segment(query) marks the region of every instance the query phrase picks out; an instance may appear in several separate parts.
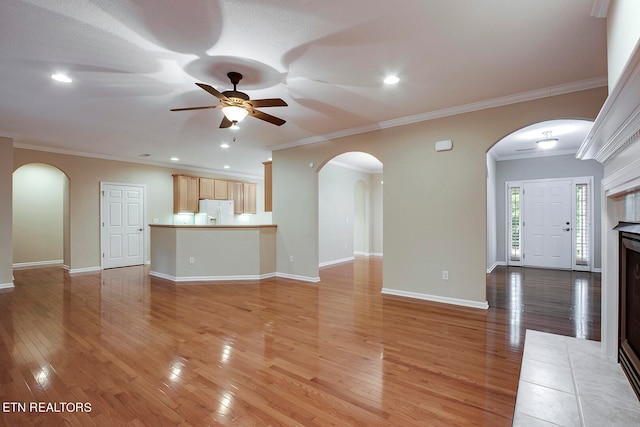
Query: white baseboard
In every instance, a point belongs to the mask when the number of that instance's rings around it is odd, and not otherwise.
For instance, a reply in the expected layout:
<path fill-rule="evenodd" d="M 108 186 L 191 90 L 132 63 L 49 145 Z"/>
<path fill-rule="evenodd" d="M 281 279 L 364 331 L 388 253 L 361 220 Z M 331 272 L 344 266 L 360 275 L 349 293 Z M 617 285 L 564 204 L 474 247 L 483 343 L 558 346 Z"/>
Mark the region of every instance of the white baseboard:
<path fill-rule="evenodd" d="M 52 265 L 63 264 L 63 260 L 47 260 L 47 261 L 25 262 L 19 263 L 15 263 L 13 264 L 13 268 L 24 268 L 33 267 L 48 266 Z"/>
<path fill-rule="evenodd" d="M 68 270 L 70 274 L 82 273 L 93 272 L 101 271 L 102 270 L 100 266 L 96 266 L 98 267 L 88 267 L 84 268 L 70 269 Z"/>
<path fill-rule="evenodd" d="M 366 252 L 354 251 L 354 255 L 359 255 L 367 257 L 373 257 L 373 256 L 377 257 L 381 257 L 384 255 L 381 253 L 374 253 Z"/>
<path fill-rule="evenodd" d="M 267 278 L 278 277 L 302 281 L 309 282 L 320 282 L 320 277 L 312 277 L 296 275 L 285 273 L 270 273 L 259 275 L 247 275 L 225 276 L 199 276 L 177 277 L 154 271 L 150 271 L 148 275 L 178 283 L 183 282 L 223 281 L 243 281 L 267 279 Z"/>
<path fill-rule="evenodd" d="M 258 280 L 275 277 L 277 273 L 271 273 L 259 275 L 245 275 L 223 276 L 191 276 L 177 277 L 153 271 L 149 271 L 149 275 L 163 279 L 169 280 L 177 283 L 190 282 L 232 281 L 247 281 Z"/>
<path fill-rule="evenodd" d="M 487 273 L 491 273 L 497 266 L 504 266 L 508 265 L 505 263 L 507 262 L 497 261 L 491 267 L 487 269 Z"/>
<path fill-rule="evenodd" d="M 320 263 L 319 266 L 320 268 L 332 265 L 337 264 L 354 261 L 355 258 L 352 256 L 353 257 L 349 257 L 341 259 L 324 262 Z"/>
<path fill-rule="evenodd" d="M 15 287 L 13 283 L 3 283 L 5 284 L 0 284 L 0 290 L 11 289 L 13 289 Z"/>
<path fill-rule="evenodd" d="M 303 276 L 286 273 L 282 273 L 278 272 L 277 274 L 276 272 L 276 277 L 278 277 L 296 280 L 315 283 L 320 282 L 320 278 L 319 277 L 315 277 Z"/>
<path fill-rule="evenodd" d="M 602 268 L 593 268 L 592 271 L 594 273 L 602 273 Z"/>
<path fill-rule="evenodd" d="M 436 302 L 481 309 L 489 309 L 488 301 L 480 302 L 440 296 L 404 291 L 386 288 L 382 288 L 381 294 L 392 295 Z"/>

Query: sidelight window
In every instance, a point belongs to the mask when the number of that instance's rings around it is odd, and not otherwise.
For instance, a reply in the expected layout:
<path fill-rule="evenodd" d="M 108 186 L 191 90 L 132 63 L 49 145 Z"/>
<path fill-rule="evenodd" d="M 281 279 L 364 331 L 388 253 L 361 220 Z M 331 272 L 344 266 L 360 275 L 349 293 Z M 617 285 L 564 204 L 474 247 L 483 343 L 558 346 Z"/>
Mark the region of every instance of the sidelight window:
<path fill-rule="evenodd" d="M 520 261 L 521 257 L 521 191 L 520 187 L 509 187 L 510 213 L 510 261 Z"/>
<path fill-rule="evenodd" d="M 590 216 L 589 207 L 589 189 L 587 183 L 575 184 L 575 195 L 576 199 L 575 216 L 575 236 L 576 240 L 575 245 L 575 255 L 576 265 L 588 266 L 590 256 L 589 249 L 589 243 L 590 239 L 589 232 L 589 220 Z"/>

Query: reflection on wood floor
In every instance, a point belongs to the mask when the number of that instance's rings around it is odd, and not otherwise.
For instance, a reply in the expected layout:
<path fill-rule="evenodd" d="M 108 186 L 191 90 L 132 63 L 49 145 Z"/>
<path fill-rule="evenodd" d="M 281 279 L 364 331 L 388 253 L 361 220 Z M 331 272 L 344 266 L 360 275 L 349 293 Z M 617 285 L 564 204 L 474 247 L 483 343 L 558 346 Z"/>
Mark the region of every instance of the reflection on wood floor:
<path fill-rule="evenodd" d="M 554 271 L 499 268 L 487 277 L 488 311 L 380 295 L 383 261 L 379 258 L 357 258 L 355 262 L 321 269 L 321 283 L 311 284 L 282 279 L 200 285 L 178 285 L 148 276 L 148 267 L 130 267 L 70 276 L 59 268 L 50 267 L 15 271 L 15 290 L 0 293 L 0 424 L 5 425 L 326 425 L 505 425 L 512 423 L 525 328 L 599 340 L 600 284 L 598 275 Z"/>

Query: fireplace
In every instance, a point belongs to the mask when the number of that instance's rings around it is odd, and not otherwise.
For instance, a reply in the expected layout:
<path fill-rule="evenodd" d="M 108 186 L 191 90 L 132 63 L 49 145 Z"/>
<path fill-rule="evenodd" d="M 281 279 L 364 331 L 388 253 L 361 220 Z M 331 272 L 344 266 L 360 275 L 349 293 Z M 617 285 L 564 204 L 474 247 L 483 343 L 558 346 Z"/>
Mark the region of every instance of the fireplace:
<path fill-rule="evenodd" d="M 621 222 L 615 229 L 619 231 L 620 240 L 619 297 L 619 334 L 618 359 L 636 394 L 640 399 L 640 223 Z"/>

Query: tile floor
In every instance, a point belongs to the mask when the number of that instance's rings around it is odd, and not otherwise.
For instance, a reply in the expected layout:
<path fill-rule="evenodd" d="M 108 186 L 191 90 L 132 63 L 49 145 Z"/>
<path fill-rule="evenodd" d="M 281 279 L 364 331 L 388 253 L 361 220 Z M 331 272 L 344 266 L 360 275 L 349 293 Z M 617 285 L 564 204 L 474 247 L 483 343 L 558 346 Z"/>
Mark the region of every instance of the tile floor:
<path fill-rule="evenodd" d="M 640 404 L 619 364 L 607 359 L 602 355 L 599 342 L 579 339 L 535 331 L 527 330 L 515 409 L 513 425 L 517 427 L 540 426 L 584 426 L 588 427 L 615 426 L 640 426 Z"/>

